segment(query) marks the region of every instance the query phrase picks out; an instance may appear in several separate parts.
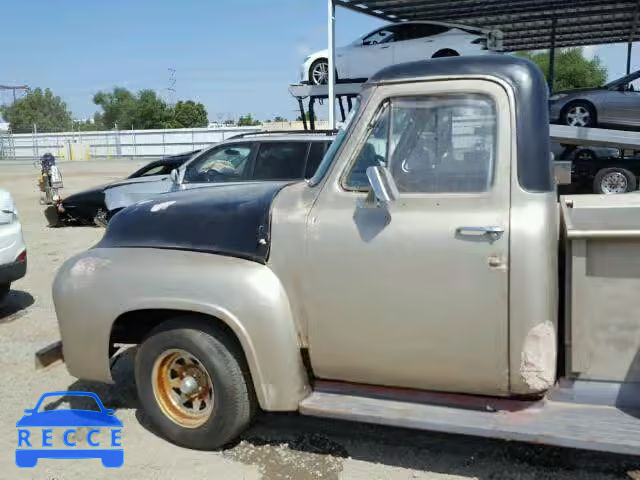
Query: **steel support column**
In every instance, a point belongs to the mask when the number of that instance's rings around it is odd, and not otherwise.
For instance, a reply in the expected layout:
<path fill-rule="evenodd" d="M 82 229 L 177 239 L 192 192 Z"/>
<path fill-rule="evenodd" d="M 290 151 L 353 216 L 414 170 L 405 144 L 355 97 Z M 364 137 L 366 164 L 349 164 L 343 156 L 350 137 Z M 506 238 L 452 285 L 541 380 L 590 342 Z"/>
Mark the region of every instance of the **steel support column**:
<path fill-rule="evenodd" d="M 551 46 L 549 52 L 549 70 L 548 83 L 549 93 L 552 94 L 555 77 L 555 68 L 556 48 L 555 44 L 556 36 L 556 29 L 557 19 L 555 16 L 552 21 L 551 38 Z"/>
<path fill-rule="evenodd" d="M 630 74 L 631 70 L 631 63 L 632 47 L 636 32 L 638 23 L 640 18 L 640 0 L 638 0 L 635 9 L 633 17 L 633 21 L 630 32 L 627 47 L 627 52 L 626 75 Z"/>
<path fill-rule="evenodd" d="M 335 46 L 335 0 L 328 0 L 328 83 L 328 96 L 329 118 L 329 129 L 334 130 L 336 125 L 335 118 Z"/>
<path fill-rule="evenodd" d="M 308 130 L 306 117 L 303 100 L 300 98 L 298 98 L 298 102 L 300 111 L 300 115 L 303 123 L 304 131 Z"/>

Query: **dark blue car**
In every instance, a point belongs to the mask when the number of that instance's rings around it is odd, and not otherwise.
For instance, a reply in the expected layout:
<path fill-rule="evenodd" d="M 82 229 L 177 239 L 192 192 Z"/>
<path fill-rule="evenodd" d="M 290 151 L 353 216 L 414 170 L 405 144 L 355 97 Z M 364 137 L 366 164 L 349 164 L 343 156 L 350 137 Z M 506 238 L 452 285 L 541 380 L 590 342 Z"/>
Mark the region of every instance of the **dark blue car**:
<path fill-rule="evenodd" d="M 59 427 L 66 427 L 71 431 L 77 427 L 94 427 L 87 434 L 87 441 L 92 447 L 91 432 L 98 432 L 102 429 L 121 429 L 123 424 L 114 414 L 114 410 L 106 409 L 96 394 L 89 392 L 62 391 L 42 394 L 34 409 L 25 409 L 26 414 L 15 424 L 19 429 L 18 447 L 16 451 L 16 464 L 20 467 L 35 467 L 39 458 L 71 459 L 100 458 L 104 466 L 109 468 L 120 467 L 123 463 L 123 448 L 91 448 L 85 449 L 75 448 L 75 442 L 71 444 L 67 442 L 68 437 L 65 432 L 64 439 L 66 448 L 52 448 L 52 444 L 40 449 L 51 436 L 44 438 L 48 429 Z M 99 407 L 100 411 L 77 409 L 63 409 L 38 412 L 45 398 L 53 396 L 86 396 L 94 399 Z M 115 438 L 119 440 L 120 430 L 115 430 Z M 37 434 L 42 432 L 42 442 Z M 113 440 L 112 445 L 121 446 Z M 112 440 L 114 437 L 114 431 L 112 430 Z M 19 448 L 25 446 L 30 448 Z"/>

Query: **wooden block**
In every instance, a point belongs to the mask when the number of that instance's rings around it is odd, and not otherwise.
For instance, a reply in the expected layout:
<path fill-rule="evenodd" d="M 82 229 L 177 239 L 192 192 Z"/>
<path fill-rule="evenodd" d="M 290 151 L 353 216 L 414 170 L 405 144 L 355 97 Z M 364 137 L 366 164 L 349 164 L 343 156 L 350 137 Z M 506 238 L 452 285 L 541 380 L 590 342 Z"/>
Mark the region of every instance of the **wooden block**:
<path fill-rule="evenodd" d="M 64 361 L 61 341 L 58 341 L 46 346 L 39 350 L 35 354 L 35 365 L 36 369 L 42 369 L 50 366 L 60 361 Z"/>

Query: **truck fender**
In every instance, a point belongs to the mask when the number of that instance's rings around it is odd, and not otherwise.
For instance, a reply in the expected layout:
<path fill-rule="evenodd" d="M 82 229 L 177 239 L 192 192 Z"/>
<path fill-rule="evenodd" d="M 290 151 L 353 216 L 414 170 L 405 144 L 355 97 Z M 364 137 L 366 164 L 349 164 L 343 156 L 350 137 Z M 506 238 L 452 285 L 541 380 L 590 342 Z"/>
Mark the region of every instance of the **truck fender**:
<path fill-rule="evenodd" d="M 211 317 L 213 321 L 221 321 L 235 334 L 244 352 L 260 406 L 270 411 L 296 411 L 300 401 L 309 394 L 310 388 L 300 352 L 299 337 L 285 290 L 275 273 L 266 265 L 238 258 L 197 252 L 139 248 L 96 248 L 78 256 L 66 263 L 59 272 L 54 285 L 54 300 L 62 334 L 65 360 L 71 373 L 80 378 L 111 381 L 107 351 L 113 326 L 118 318 L 140 310 L 169 310 L 181 313 L 195 313 Z"/>

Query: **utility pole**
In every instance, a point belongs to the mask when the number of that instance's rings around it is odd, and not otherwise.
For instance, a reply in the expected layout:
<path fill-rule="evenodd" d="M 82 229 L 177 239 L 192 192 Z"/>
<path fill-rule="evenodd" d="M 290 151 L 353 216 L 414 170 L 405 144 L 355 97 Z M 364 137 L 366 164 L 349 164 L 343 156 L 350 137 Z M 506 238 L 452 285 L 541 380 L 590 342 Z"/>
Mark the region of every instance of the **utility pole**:
<path fill-rule="evenodd" d="M 20 91 L 28 92 L 30 88 L 26 85 L 19 85 L 15 86 L 5 85 L 0 85 L 0 91 L 8 91 L 8 90 L 12 91 L 13 96 L 13 100 L 14 104 L 17 99 L 16 91 Z"/>
<path fill-rule="evenodd" d="M 167 91 L 167 102 L 171 107 L 175 106 L 176 89 L 175 87 L 177 82 L 176 77 L 176 69 L 172 68 L 168 68 L 169 76 Z"/>

